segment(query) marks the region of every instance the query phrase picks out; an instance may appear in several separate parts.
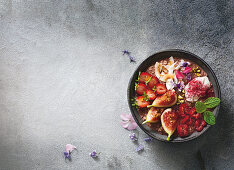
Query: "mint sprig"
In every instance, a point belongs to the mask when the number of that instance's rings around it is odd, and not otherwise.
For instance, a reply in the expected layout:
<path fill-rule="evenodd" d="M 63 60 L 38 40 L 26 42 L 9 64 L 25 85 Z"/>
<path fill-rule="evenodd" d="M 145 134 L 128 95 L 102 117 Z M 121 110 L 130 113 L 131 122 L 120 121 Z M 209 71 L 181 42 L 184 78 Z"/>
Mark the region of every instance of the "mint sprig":
<path fill-rule="evenodd" d="M 220 99 L 215 97 L 211 97 L 207 98 L 204 102 L 204 104 L 205 104 L 207 108 L 213 108 L 219 105 L 220 103 Z"/>
<path fill-rule="evenodd" d="M 195 105 L 196 111 L 197 113 L 201 113 L 205 112 L 207 108 L 205 104 L 203 103 L 198 101 L 198 103 L 197 101 Z"/>
<path fill-rule="evenodd" d="M 195 105 L 196 111 L 198 113 L 203 113 L 204 117 L 204 121 L 205 120 L 207 124 L 214 125 L 215 123 L 215 117 L 211 111 L 207 111 L 207 108 L 213 108 L 217 107 L 220 103 L 220 99 L 216 97 L 211 97 L 207 98 L 204 102 L 204 103 L 197 101 Z"/>
<path fill-rule="evenodd" d="M 211 111 L 205 111 L 204 114 L 204 119 L 206 122 L 207 123 L 211 125 L 213 125 L 217 122 L 215 122 L 215 117 Z"/>

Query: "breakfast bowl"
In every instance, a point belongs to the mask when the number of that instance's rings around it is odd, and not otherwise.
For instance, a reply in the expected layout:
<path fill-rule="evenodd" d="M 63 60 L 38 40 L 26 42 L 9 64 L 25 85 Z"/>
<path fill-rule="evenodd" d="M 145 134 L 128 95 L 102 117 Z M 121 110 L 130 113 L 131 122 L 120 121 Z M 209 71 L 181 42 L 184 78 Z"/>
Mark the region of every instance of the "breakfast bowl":
<path fill-rule="evenodd" d="M 183 50 L 173 49 L 158 52 L 145 59 L 137 68 L 130 79 L 127 93 L 129 106 L 131 113 L 139 127 L 147 134 L 153 138 L 161 141 L 170 142 L 185 142 L 196 138 L 206 132 L 211 126 L 215 124 L 215 120 L 218 116 L 221 93 L 219 84 L 214 72 L 208 64 L 203 59 L 192 53 Z"/>

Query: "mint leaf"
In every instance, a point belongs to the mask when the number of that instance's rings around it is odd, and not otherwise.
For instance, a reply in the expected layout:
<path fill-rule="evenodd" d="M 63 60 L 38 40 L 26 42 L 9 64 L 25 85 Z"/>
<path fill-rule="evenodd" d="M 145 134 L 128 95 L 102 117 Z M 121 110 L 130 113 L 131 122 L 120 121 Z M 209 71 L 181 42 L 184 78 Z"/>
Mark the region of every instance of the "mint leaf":
<path fill-rule="evenodd" d="M 215 123 L 215 118 L 212 112 L 210 111 L 205 111 L 204 114 L 204 119 L 206 122 L 207 123 L 211 125 L 214 125 Z"/>
<path fill-rule="evenodd" d="M 198 113 L 202 113 L 207 110 L 205 109 L 207 108 L 205 104 L 201 102 L 197 101 L 195 105 L 196 111 Z"/>
<path fill-rule="evenodd" d="M 220 99 L 216 97 L 211 97 L 207 98 L 204 102 L 204 104 L 205 104 L 207 108 L 213 108 L 219 105 L 220 103 Z"/>

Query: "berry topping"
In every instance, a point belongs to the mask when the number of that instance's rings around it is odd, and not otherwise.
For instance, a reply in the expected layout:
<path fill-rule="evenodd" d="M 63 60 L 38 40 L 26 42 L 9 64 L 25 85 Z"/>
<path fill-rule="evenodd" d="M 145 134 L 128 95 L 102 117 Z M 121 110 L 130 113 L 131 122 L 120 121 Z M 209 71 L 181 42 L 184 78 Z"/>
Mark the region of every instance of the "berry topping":
<path fill-rule="evenodd" d="M 147 87 L 145 84 L 140 83 L 136 85 L 136 93 L 140 95 L 143 95 L 144 93 L 145 91 L 146 93 Z"/>
<path fill-rule="evenodd" d="M 157 77 L 153 76 L 152 76 L 150 80 L 147 85 L 148 85 L 148 87 L 152 89 L 153 88 L 154 88 L 159 81 Z"/>
<path fill-rule="evenodd" d="M 161 84 L 157 84 L 156 87 L 156 93 L 160 95 L 164 94 L 165 92 L 166 94 L 167 88 L 164 86 L 166 85 Z"/>
<path fill-rule="evenodd" d="M 139 82 L 142 83 L 146 83 L 151 77 L 151 75 L 150 74 L 146 72 L 142 72 L 139 77 Z"/>
<path fill-rule="evenodd" d="M 153 90 L 148 90 L 150 89 L 146 90 L 146 93 L 145 93 L 148 97 L 150 100 L 154 100 L 156 97 L 156 95 Z"/>
<path fill-rule="evenodd" d="M 180 137 L 184 137 L 188 136 L 188 125 L 184 124 L 181 124 L 177 126 L 177 130 Z"/>
<path fill-rule="evenodd" d="M 142 108 L 147 107 L 150 103 L 150 102 L 146 100 L 144 96 L 140 96 L 136 98 L 136 102 L 137 106 L 138 106 Z"/>

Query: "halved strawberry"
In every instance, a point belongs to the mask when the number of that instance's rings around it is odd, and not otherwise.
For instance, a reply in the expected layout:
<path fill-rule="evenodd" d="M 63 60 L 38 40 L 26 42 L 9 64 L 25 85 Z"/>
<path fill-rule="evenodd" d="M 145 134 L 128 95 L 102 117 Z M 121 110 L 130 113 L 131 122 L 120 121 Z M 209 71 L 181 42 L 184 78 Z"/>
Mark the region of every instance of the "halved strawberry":
<path fill-rule="evenodd" d="M 144 83 L 148 81 L 150 79 L 151 75 L 150 74 L 146 72 L 142 72 L 139 76 L 139 81 L 140 83 Z"/>
<path fill-rule="evenodd" d="M 153 90 L 148 90 L 150 89 L 146 90 L 146 93 L 145 93 L 148 97 L 150 100 L 154 100 L 156 97 L 156 95 Z"/>
<path fill-rule="evenodd" d="M 164 94 L 165 92 L 166 94 L 167 88 L 164 86 L 166 85 L 161 84 L 157 84 L 156 87 L 156 93 L 160 95 Z"/>
<path fill-rule="evenodd" d="M 147 88 L 148 87 L 144 84 L 140 83 L 138 84 L 136 84 L 136 93 L 140 95 L 142 95 L 146 92 Z"/>
<path fill-rule="evenodd" d="M 147 102 L 144 96 L 140 96 L 136 98 L 136 102 L 137 106 L 141 107 L 142 108 L 147 107 L 150 103 L 148 100 Z"/>
<path fill-rule="evenodd" d="M 157 77 L 153 76 L 152 76 L 150 80 L 147 85 L 148 85 L 148 87 L 152 89 L 155 85 L 156 88 L 156 85 L 159 81 Z"/>

